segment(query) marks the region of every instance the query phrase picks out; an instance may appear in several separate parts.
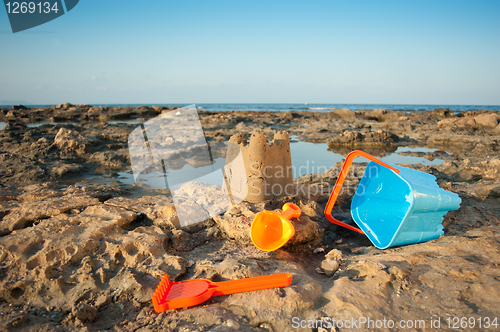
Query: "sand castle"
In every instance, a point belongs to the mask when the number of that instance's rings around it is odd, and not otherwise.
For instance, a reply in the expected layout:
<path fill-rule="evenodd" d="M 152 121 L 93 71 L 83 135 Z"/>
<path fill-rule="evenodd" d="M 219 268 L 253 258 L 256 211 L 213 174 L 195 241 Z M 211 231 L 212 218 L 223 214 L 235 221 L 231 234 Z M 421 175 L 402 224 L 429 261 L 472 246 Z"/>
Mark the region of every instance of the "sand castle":
<path fill-rule="evenodd" d="M 248 193 L 244 199 L 250 202 L 259 202 L 277 197 L 292 195 L 294 194 L 293 177 L 290 148 L 289 136 L 287 132 L 275 132 L 273 141 L 269 142 L 265 133 L 259 130 L 255 130 L 251 136 L 248 143 L 241 133 L 236 134 L 230 138 L 229 142 L 237 145 L 243 156 L 246 177 L 248 188 Z"/>

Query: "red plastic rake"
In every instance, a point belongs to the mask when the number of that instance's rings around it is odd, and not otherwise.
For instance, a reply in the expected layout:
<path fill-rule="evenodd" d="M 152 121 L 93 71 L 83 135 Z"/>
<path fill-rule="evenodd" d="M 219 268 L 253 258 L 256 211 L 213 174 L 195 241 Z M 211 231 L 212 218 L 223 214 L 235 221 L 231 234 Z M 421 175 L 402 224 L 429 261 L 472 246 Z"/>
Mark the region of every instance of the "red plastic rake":
<path fill-rule="evenodd" d="M 170 282 L 168 275 L 164 275 L 152 297 L 152 301 L 156 312 L 160 313 L 166 310 L 171 309 L 193 306 L 208 300 L 210 297 L 272 288 L 290 286 L 293 276 L 289 273 L 283 273 L 274 275 L 219 282 L 215 282 L 205 279 L 197 279 L 178 282 Z"/>

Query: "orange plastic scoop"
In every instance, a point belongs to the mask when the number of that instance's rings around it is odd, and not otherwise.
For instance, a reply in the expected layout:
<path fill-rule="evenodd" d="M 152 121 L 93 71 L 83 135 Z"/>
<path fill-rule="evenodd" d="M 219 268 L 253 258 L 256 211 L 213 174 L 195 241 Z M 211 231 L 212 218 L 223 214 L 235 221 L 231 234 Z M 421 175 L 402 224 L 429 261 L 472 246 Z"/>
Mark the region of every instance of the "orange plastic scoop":
<path fill-rule="evenodd" d="M 252 241 L 256 247 L 264 251 L 273 251 L 283 246 L 295 233 L 295 229 L 289 220 L 293 218 L 297 218 L 301 216 L 301 211 L 299 207 L 292 203 L 285 203 L 283 207 L 283 212 L 281 215 L 275 212 L 269 211 L 262 211 L 258 213 L 252 222 L 250 232 Z"/>
<path fill-rule="evenodd" d="M 166 310 L 193 306 L 203 302 L 214 296 L 226 295 L 264 289 L 289 286 L 292 281 L 292 275 L 289 273 L 282 273 L 273 275 L 242 279 L 233 281 L 215 282 L 205 279 L 197 279 L 178 282 L 169 282 L 168 275 L 164 275 L 152 297 L 152 301 L 156 312 L 160 313 Z"/>

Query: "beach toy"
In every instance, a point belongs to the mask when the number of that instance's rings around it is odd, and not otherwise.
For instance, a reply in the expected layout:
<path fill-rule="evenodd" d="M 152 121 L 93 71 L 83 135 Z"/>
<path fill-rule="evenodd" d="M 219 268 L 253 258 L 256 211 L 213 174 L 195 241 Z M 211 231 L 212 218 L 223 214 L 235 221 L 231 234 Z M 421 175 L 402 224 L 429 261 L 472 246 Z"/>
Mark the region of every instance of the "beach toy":
<path fill-rule="evenodd" d="M 439 187 L 433 175 L 404 167 L 386 163 L 362 151 L 357 150 L 352 152 L 347 156 L 341 171 L 325 209 L 325 216 L 331 222 L 349 229 L 366 235 L 375 246 L 380 249 L 423 242 L 439 238 L 444 232 L 441 224 L 444 216 L 448 212 L 459 208 L 461 200 L 457 194 L 446 191 Z M 359 228 L 353 227 L 332 217 L 331 212 L 353 160 L 360 156 L 371 160 L 364 172 L 351 203 L 351 216 Z"/>
<path fill-rule="evenodd" d="M 252 241 L 256 247 L 264 251 L 274 251 L 281 247 L 295 234 L 295 230 L 289 219 L 300 217 L 301 211 L 299 207 L 292 203 L 285 203 L 283 207 L 283 211 L 281 215 L 275 212 L 265 210 L 258 213 L 252 222 L 250 231 Z"/>
<path fill-rule="evenodd" d="M 160 313 L 166 310 L 194 306 L 207 300 L 211 297 L 258 290 L 280 287 L 285 287 L 290 285 L 293 277 L 289 272 L 280 274 L 220 282 L 215 282 L 205 279 L 197 279 L 178 282 L 169 282 L 168 275 L 164 275 L 152 297 L 152 301 L 156 312 Z"/>

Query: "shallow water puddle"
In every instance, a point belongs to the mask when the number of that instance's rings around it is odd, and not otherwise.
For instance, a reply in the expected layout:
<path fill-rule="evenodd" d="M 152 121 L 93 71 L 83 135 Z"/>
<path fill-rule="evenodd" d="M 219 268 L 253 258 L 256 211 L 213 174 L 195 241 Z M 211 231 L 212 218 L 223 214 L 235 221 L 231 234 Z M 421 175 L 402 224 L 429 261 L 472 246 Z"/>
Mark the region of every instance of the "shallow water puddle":
<path fill-rule="evenodd" d="M 166 186 L 177 186 L 186 182 L 192 181 L 199 176 L 204 176 L 204 182 L 216 184 L 220 184 L 220 179 L 214 175 L 214 181 L 210 181 L 210 174 L 215 174 L 217 170 L 223 169 L 225 164 L 225 158 L 215 158 L 212 165 L 204 166 L 195 168 L 187 164 L 179 169 L 167 169 L 166 177 L 162 172 L 154 172 L 147 174 L 143 174 L 136 182 L 132 170 L 121 171 L 110 174 L 96 175 L 85 177 L 86 181 L 93 181 L 101 183 L 108 183 L 116 181 L 129 185 L 135 185 L 144 188 L 156 190 L 165 189 Z M 328 144 L 324 143 L 313 143 L 300 141 L 293 138 L 290 145 L 291 149 L 291 156 L 294 179 L 307 174 L 321 173 L 333 168 L 335 163 L 340 162 L 345 159 L 345 155 L 333 152 L 328 150 Z M 443 163 L 444 159 L 436 158 L 429 160 L 422 156 L 406 155 L 406 153 L 424 154 L 436 152 L 437 149 L 422 147 L 398 147 L 394 152 L 387 152 L 387 155 L 379 158 L 385 161 L 394 164 L 408 164 L 439 165 Z M 357 163 L 367 162 L 366 158 L 359 158 L 354 161 Z"/>
<path fill-rule="evenodd" d="M 291 141 L 291 155 L 294 174 L 294 178 L 309 174 L 317 173 L 321 173 L 333 168 L 335 163 L 340 162 L 345 159 L 345 155 L 339 154 L 328 150 L 328 144 L 324 143 L 314 143 L 299 141 L 294 138 Z M 430 160 L 422 156 L 405 155 L 401 153 L 419 153 L 423 154 L 435 152 L 437 149 L 422 147 L 398 147 L 395 151 L 379 158 L 384 161 L 395 164 L 421 164 L 425 166 L 432 165 L 441 165 L 445 160 L 437 158 Z M 359 158 L 354 161 L 356 163 L 367 162 L 366 158 Z M 358 149 L 363 150 L 362 146 L 357 148 L 353 147 L 352 150 Z"/>
<path fill-rule="evenodd" d="M 29 128 L 37 128 L 43 125 L 53 125 L 70 124 L 76 124 L 74 123 L 69 123 L 71 122 L 66 123 L 54 122 L 40 122 L 36 123 L 29 123 L 25 125 Z"/>
<path fill-rule="evenodd" d="M 119 120 L 107 121 L 108 124 L 142 124 L 146 121 L 143 119 L 130 119 L 128 120 Z"/>
<path fill-rule="evenodd" d="M 193 181 L 199 178 L 203 177 L 203 182 L 205 183 L 217 185 L 221 183 L 221 179 L 217 171 L 224 168 L 225 162 L 225 158 L 215 158 L 212 165 L 203 166 L 195 168 L 187 164 L 186 164 L 180 169 L 167 169 L 166 175 L 160 172 L 142 173 L 136 182 L 133 172 L 131 170 L 116 172 L 111 174 L 97 175 L 93 175 L 85 178 L 85 179 L 108 183 L 114 181 L 118 181 L 124 184 L 133 185 L 137 182 L 138 186 L 156 190 L 163 190 L 170 187 L 177 188 L 182 184 L 188 182 Z"/>
<path fill-rule="evenodd" d="M 79 125 L 87 123 L 85 122 L 57 122 L 41 121 L 43 122 L 29 123 L 25 125 L 29 128 L 37 128 L 42 126 L 43 125 Z M 144 123 L 144 119 L 129 119 L 125 120 L 120 120 L 106 121 L 106 123 L 111 124 L 140 124 Z M 1 122 L 0 123 L 0 130 L 2 129 Z"/>
<path fill-rule="evenodd" d="M 26 126 L 28 128 L 36 128 L 40 127 L 44 125 L 78 125 L 84 123 L 82 122 L 53 122 L 44 121 L 40 122 L 32 123 L 27 123 Z M 125 120 L 107 121 L 108 124 L 141 124 L 145 121 L 137 119 L 133 119 L 131 120 Z M 3 130 L 6 126 L 7 122 L 0 122 L 0 130 Z"/>

